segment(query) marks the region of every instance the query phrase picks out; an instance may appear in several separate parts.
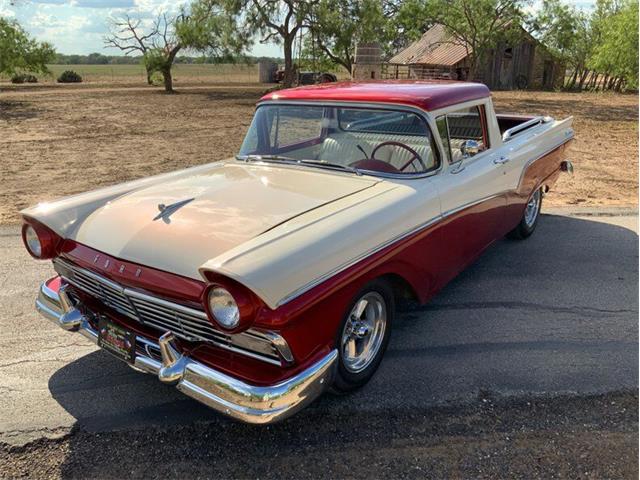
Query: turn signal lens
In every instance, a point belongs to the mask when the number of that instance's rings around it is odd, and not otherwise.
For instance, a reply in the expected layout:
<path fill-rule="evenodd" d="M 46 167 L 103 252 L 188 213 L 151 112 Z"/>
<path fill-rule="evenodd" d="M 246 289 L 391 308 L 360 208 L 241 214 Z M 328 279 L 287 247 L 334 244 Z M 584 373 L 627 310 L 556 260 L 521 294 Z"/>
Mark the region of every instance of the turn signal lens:
<path fill-rule="evenodd" d="M 27 224 L 24 231 L 24 238 L 25 244 L 31 255 L 37 258 L 42 258 L 42 247 L 41 242 L 35 230 L 32 226 Z"/>
<path fill-rule="evenodd" d="M 208 300 L 209 311 L 216 321 L 223 327 L 227 329 L 232 329 L 239 325 L 240 317 L 240 313 L 239 308 L 234 298 L 229 291 L 221 287 L 214 287 L 209 291 Z"/>

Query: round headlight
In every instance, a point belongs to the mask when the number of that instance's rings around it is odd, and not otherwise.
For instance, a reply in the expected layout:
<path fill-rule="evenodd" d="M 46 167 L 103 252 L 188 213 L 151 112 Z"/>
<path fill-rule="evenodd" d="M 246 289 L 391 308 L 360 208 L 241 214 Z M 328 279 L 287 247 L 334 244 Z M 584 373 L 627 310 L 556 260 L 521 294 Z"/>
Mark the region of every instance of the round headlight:
<path fill-rule="evenodd" d="M 208 298 L 209 310 L 211 314 L 222 327 L 229 329 L 233 329 L 239 324 L 240 318 L 240 312 L 237 303 L 229 291 L 221 287 L 214 287 L 209 291 Z"/>
<path fill-rule="evenodd" d="M 33 256 L 38 258 L 42 257 L 42 246 L 39 238 L 35 230 L 31 225 L 27 225 L 24 232 L 25 243 L 28 249 Z"/>

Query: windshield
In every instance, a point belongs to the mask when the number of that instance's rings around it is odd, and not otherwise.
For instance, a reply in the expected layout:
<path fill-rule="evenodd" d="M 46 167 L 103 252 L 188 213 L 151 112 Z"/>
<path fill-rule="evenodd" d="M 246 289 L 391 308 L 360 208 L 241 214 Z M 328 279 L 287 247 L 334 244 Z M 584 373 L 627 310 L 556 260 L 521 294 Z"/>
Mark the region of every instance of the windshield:
<path fill-rule="evenodd" d="M 281 105 L 263 105 L 258 108 L 241 148 L 239 157 L 246 160 L 259 159 L 267 161 L 297 162 L 316 167 L 340 168 L 356 172 L 364 171 L 395 174 L 410 174 L 425 173 L 438 167 L 438 161 L 429 127 L 421 116 L 413 112 L 401 110 L 335 106 Z"/>

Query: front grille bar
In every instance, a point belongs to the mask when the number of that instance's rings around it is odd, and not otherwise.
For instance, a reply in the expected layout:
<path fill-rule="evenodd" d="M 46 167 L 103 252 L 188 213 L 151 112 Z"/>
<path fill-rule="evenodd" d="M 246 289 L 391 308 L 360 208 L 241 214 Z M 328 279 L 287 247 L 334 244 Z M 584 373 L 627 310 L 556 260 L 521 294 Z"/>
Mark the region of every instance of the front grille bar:
<path fill-rule="evenodd" d="M 170 331 L 178 337 L 188 341 L 205 342 L 227 350 L 279 366 L 293 360 L 285 340 L 276 333 L 250 329 L 239 334 L 229 335 L 215 329 L 204 311 L 191 308 L 124 287 L 89 270 L 80 267 L 58 257 L 52 261 L 56 270 L 66 282 L 95 298 L 105 305 L 130 318 L 144 325 L 155 329 L 162 333 Z"/>

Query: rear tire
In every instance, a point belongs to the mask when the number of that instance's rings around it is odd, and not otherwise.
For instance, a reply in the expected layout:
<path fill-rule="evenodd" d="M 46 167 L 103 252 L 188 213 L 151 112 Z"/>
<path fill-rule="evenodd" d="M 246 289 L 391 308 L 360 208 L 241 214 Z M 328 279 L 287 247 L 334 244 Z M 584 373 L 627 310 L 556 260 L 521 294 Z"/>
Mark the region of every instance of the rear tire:
<path fill-rule="evenodd" d="M 532 194 L 528 201 L 521 220 L 517 227 L 507 234 L 507 237 L 513 239 L 522 240 L 527 238 L 532 235 L 536 228 L 539 219 L 542 202 L 542 189 L 540 188 Z"/>
<path fill-rule="evenodd" d="M 338 364 L 335 379 L 330 391 L 339 394 L 346 394 L 361 387 L 367 383 L 375 373 L 381 362 L 388 344 L 395 312 L 395 307 L 393 291 L 387 282 L 378 279 L 369 283 L 357 294 L 349 305 L 337 334 L 336 341 L 336 347 L 338 351 Z"/>

